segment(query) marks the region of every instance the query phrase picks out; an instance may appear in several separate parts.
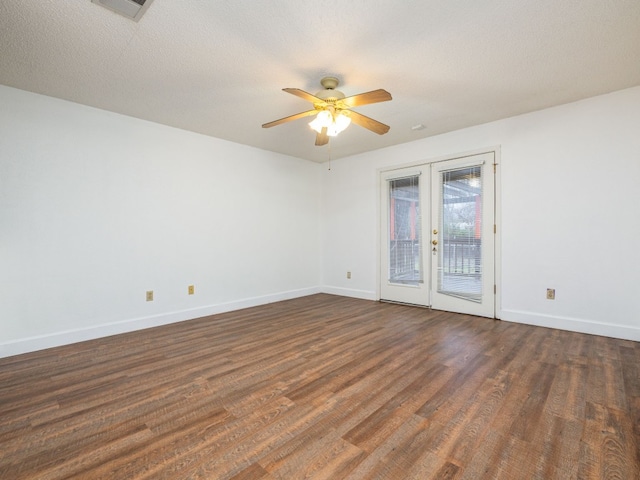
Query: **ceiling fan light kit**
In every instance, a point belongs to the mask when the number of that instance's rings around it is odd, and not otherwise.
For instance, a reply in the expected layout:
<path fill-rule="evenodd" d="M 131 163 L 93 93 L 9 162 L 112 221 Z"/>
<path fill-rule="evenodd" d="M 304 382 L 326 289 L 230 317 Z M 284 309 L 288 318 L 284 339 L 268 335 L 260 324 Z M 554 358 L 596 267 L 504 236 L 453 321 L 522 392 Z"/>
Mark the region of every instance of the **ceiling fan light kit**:
<path fill-rule="evenodd" d="M 285 92 L 295 95 L 314 104 L 314 109 L 279 119 L 262 125 L 263 128 L 269 128 L 277 125 L 308 116 L 315 115 L 315 119 L 308 124 L 316 133 L 316 146 L 326 145 L 331 137 L 337 135 L 348 127 L 352 121 L 361 126 L 381 135 L 389 131 L 391 127 L 349 109 L 358 106 L 392 100 L 391 94 L 382 89 L 347 97 L 340 91 L 335 89 L 339 83 L 337 77 L 324 77 L 320 84 L 325 88 L 314 95 L 296 88 L 284 88 Z"/>
<path fill-rule="evenodd" d="M 352 120 L 345 113 L 341 112 L 336 113 L 336 112 L 329 108 L 329 109 L 319 111 L 314 120 L 309 123 L 309 126 L 318 133 L 322 133 L 322 129 L 326 127 L 326 134 L 329 136 L 336 136 L 348 127 Z"/>

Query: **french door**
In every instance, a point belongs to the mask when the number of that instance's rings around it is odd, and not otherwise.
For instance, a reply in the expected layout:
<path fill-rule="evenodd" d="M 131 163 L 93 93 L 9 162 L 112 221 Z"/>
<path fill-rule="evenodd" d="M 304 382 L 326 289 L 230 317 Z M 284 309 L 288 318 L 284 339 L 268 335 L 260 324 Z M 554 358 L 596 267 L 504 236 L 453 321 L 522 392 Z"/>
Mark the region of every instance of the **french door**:
<path fill-rule="evenodd" d="M 386 172 L 381 175 L 382 209 L 380 299 L 431 307 L 437 309 L 490 317 L 495 316 L 494 265 L 494 196 L 494 153 L 491 152 Z"/>

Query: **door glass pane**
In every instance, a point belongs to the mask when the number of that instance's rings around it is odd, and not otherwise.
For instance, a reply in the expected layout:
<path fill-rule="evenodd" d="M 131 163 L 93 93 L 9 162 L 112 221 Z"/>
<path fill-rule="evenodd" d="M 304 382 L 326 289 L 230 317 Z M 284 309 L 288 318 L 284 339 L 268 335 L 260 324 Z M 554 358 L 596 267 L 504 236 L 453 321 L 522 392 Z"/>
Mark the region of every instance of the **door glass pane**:
<path fill-rule="evenodd" d="M 419 175 L 389 181 L 389 230 L 388 234 L 389 244 L 389 255 L 388 278 L 391 283 L 417 286 L 423 279 L 421 256 L 421 229 L 419 183 Z"/>
<path fill-rule="evenodd" d="M 482 202 L 482 189 L 481 166 L 474 166 L 465 168 L 440 172 L 440 205 L 438 263 L 438 292 L 476 302 L 482 302 L 482 240 L 481 236 Z"/>

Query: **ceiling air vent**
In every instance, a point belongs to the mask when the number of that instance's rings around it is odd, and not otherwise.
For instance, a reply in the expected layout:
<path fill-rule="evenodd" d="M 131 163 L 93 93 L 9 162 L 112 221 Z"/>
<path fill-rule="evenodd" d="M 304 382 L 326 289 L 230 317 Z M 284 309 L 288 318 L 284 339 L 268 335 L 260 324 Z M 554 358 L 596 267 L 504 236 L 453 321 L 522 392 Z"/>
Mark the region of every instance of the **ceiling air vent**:
<path fill-rule="evenodd" d="M 137 22 L 142 16 L 152 2 L 154 0 L 90 0 L 94 3 L 102 6 Z"/>

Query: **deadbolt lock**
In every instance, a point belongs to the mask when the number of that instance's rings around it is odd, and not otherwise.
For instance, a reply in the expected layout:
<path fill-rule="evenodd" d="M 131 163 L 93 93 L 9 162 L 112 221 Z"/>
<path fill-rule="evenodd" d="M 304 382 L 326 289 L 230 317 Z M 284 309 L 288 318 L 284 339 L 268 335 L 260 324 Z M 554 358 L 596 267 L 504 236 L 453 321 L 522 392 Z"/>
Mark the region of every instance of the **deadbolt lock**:
<path fill-rule="evenodd" d="M 438 243 L 438 241 L 434 239 L 431 243 L 434 245 L 437 245 Z"/>
<path fill-rule="evenodd" d="M 438 232 L 435 228 L 433 231 L 434 236 L 435 235 L 439 234 L 438 233 Z"/>

